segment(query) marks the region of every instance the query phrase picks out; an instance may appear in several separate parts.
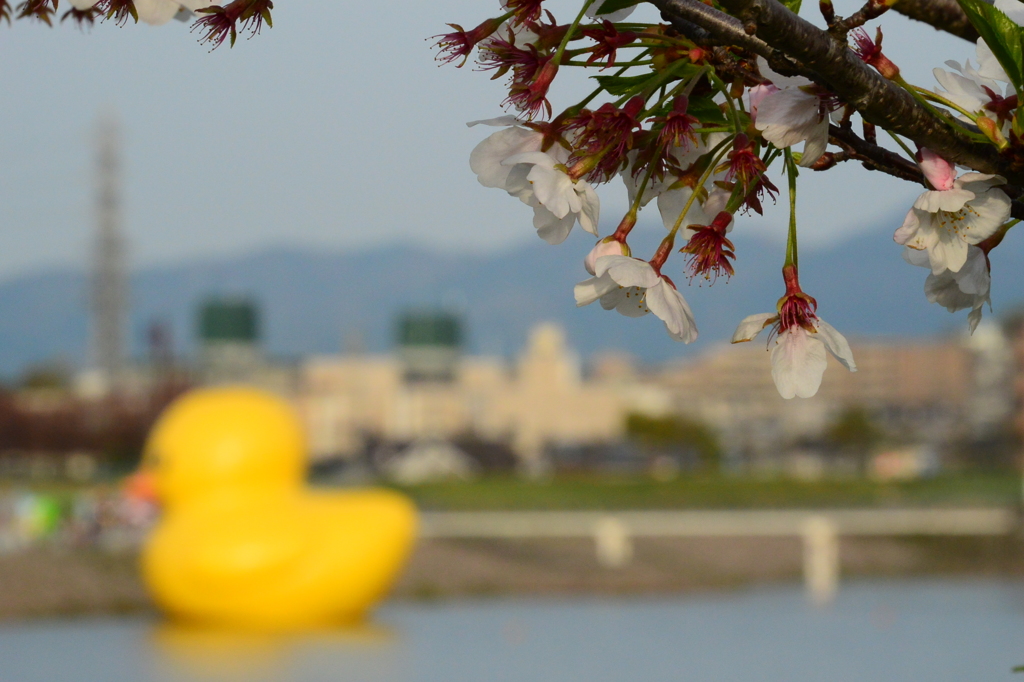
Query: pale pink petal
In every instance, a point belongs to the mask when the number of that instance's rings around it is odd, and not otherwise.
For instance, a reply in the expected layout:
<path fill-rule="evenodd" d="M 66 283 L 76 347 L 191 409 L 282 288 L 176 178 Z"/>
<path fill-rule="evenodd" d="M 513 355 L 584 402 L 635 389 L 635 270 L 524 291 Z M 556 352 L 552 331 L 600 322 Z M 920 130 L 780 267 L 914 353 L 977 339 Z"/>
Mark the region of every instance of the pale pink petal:
<path fill-rule="evenodd" d="M 611 255 L 622 256 L 629 256 L 630 252 L 629 247 L 625 244 L 609 237 L 598 241 L 594 248 L 587 255 L 584 260 L 584 268 L 592 275 L 596 275 L 596 262 L 598 258 Z"/>
<path fill-rule="evenodd" d="M 788 399 L 795 397 L 809 398 L 816 394 L 827 365 L 825 346 L 821 340 L 811 337 L 810 333 L 799 327 L 794 327 L 779 334 L 775 347 L 771 350 L 772 375 L 778 391 L 783 398 Z"/>
<path fill-rule="evenodd" d="M 919 165 L 927 180 L 935 190 L 942 191 L 952 189 L 956 174 L 955 166 L 928 148 L 920 148 L 921 159 Z"/>

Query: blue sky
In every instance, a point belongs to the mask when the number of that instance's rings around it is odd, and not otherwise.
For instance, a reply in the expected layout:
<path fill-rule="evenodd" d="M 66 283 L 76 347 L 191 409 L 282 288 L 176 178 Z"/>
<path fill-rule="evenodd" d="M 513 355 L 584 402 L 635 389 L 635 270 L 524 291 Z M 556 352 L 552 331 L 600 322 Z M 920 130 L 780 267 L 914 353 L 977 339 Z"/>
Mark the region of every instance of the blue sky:
<path fill-rule="evenodd" d="M 501 84 L 467 68 L 436 67 L 427 38 L 452 21 L 470 26 L 489 15 L 497 3 L 472 0 L 355 3 L 332 0 L 280 0 L 274 13 L 275 27 L 256 38 L 210 53 L 189 34 L 189 25 L 175 22 L 162 27 L 100 25 L 85 34 L 68 25 L 51 29 L 23 21 L 0 28 L 3 92 L 0 109 L 0 279 L 53 266 L 84 265 L 88 256 L 92 213 L 92 132 L 101 110 L 115 111 L 123 124 L 125 217 L 134 267 L 243 253 L 280 245 L 345 250 L 403 242 L 467 251 L 494 251 L 534 238 L 528 209 L 498 190 L 481 188 L 468 168 L 468 152 L 489 130 L 465 128 L 464 121 L 500 115 Z M 801 194 L 801 227 L 806 245 L 834 243 L 850 233 L 897 225 L 919 188 L 850 166 L 823 174 L 807 174 Z M 912 82 L 932 86 L 931 68 L 946 59 L 974 58 L 973 45 L 893 15 L 884 17 L 886 51 Z M 603 226 L 615 226 L 624 205 L 624 192 L 617 184 L 601 189 Z M 782 204 L 763 219 L 746 219 L 739 228 L 783 234 L 786 217 Z M 584 82 L 560 77 L 558 106 L 583 90 Z M 567 19 L 573 2 L 548 0 L 557 17 Z M 838 12 L 851 13 L 860 2 L 837 1 Z M 578 238 L 563 248 L 587 249 Z"/>

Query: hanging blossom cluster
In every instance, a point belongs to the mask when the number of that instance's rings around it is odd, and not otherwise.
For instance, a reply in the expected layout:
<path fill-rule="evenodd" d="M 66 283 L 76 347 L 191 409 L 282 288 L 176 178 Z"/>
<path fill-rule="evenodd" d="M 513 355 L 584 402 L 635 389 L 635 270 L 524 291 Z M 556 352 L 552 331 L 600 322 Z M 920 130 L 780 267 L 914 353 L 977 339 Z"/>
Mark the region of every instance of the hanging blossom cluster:
<path fill-rule="evenodd" d="M 0 24 L 4 19 L 10 24 L 13 19 L 33 19 L 51 26 L 58 15 L 60 23 L 68 19 L 81 27 L 91 26 L 98 20 L 110 20 L 121 26 L 130 20 L 153 25 L 164 24 L 175 18 L 185 21 L 194 20 L 192 30 L 199 33 L 199 41 L 210 45 L 212 50 L 228 40 L 233 46 L 239 31 L 258 35 L 263 25 L 272 26 L 273 0 L 235 0 L 223 5 L 214 4 L 207 0 L 67 0 L 70 7 L 60 14 L 60 0 L 25 0 L 18 4 L 10 0 L 0 0 Z"/>
<path fill-rule="evenodd" d="M 927 298 L 953 311 L 968 309 L 972 332 L 990 298 L 990 253 L 1011 227 L 1012 189 L 1002 175 L 972 170 L 962 159 L 944 157 L 911 134 L 884 127 L 895 142 L 890 149 L 877 144 L 875 102 L 849 95 L 838 82 L 804 65 L 797 54 L 806 47 L 768 46 L 755 36 L 765 11 L 743 13 L 755 4 L 782 7 L 776 0 L 724 0 L 725 12 L 702 4 L 691 13 L 685 0 L 648 0 L 663 11 L 661 23 L 630 21 L 637 0 L 586 0 L 569 23 L 560 23 L 542 0 L 502 0 L 494 15 L 468 30 L 457 24 L 434 40 L 438 62 L 462 66 L 474 59 L 477 68 L 507 82 L 506 115 L 468 123 L 495 128 L 472 152 L 469 164 L 483 186 L 503 190 L 530 208 L 537 235 L 550 244 L 561 244 L 577 225 L 597 239 L 582 265 L 590 276 L 574 287 L 577 306 L 594 304 L 632 318 L 654 313 L 674 339 L 690 344 L 698 336 L 697 322 L 679 286 L 693 280 L 710 285 L 737 274 L 736 249 L 729 237 L 737 213 L 762 215 L 764 202 L 779 199 L 778 182 L 789 187 L 790 223 L 786 256 L 781 264 L 783 292 L 772 312 L 753 314 L 738 322 L 733 343 L 749 341 L 767 328 L 772 376 L 782 398 L 814 396 L 820 385 L 829 353 L 851 372 L 857 370 L 847 339 L 817 315 L 818 302 L 800 286 L 795 193 L 800 170 L 824 171 L 850 160 L 925 187 L 894 236 L 909 263 L 931 269 L 924 286 Z M 843 21 L 826 0 L 819 5 L 830 28 L 818 32 L 845 47 L 848 62 L 863 69 L 891 96 L 932 116 L 953 141 L 991 150 L 990 159 L 1024 170 L 1024 115 L 1018 104 L 1024 64 L 1009 64 L 990 28 L 1003 18 L 1024 25 L 1024 6 L 1015 0 L 996 0 L 994 8 L 977 0 L 981 18 L 966 12 L 981 34 L 977 50 L 978 66 L 948 62 L 953 71 L 935 70 L 941 88 L 933 91 L 906 83 L 882 49 L 882 28 L 872 37 L 860 27 L 883 14 L 892 5 L 871 0 L 860 12 Z M 594 91 L 568 108 L 556 112 L 549 97 L 560 73 L 572 67 L 591 71 Z M 640 212 L 654 202 L 665 231 L 659 247 L 649 257 L 634 253 L 629 242 Z M 630 205 L 610 235 L 599 235 L 600 201 L 594 187 L 622 183 Z M 786 2 L 787 9 L 798 11 L 800 2 Z M 853 130 L 858 117 L 864 133 Z M 957 161 L 969 170 L 958 174 Z"/>

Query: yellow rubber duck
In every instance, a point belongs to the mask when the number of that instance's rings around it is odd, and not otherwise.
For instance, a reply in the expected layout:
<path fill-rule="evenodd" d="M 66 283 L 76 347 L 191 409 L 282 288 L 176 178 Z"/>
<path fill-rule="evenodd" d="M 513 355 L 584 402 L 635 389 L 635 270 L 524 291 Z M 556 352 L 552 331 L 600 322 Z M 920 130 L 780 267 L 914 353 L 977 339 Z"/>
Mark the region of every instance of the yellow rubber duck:
<path fill-rule="evenodd" d="M 146 443 L 140 475 L 151 479 L 154 492 L 164 509 L 161 519 L 144 544 L 142 556 L 143 577 L 157 604 L 173 617 L 207 624 L 277 630 L 313 627 L 359 620 L 386 593 L 409 555 L 415 534 L 416 512 L 410 501 L 398 493 L 382 490 L 320 493 L 304 489 L 305 442 L 297 417 L 283 400 L 252 388 L 232 387 L 195 390 L 176 400 L 160 417 Z"/>

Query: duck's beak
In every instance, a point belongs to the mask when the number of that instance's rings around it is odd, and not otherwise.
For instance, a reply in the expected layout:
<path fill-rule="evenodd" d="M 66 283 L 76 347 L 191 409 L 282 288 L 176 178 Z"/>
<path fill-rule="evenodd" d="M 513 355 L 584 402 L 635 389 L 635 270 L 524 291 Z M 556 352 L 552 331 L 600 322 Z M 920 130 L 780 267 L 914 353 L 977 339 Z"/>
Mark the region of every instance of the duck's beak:
<path fill-rule="evenodd" d="M 157 493 L 156 478 L 154 474 L 146 469 L 140 469 L 134 473 L 128 476 L 123 483 L 123 490 L 126 497 L 133 500 L 144 501 L 155 505 L 160 501 Z"/>

